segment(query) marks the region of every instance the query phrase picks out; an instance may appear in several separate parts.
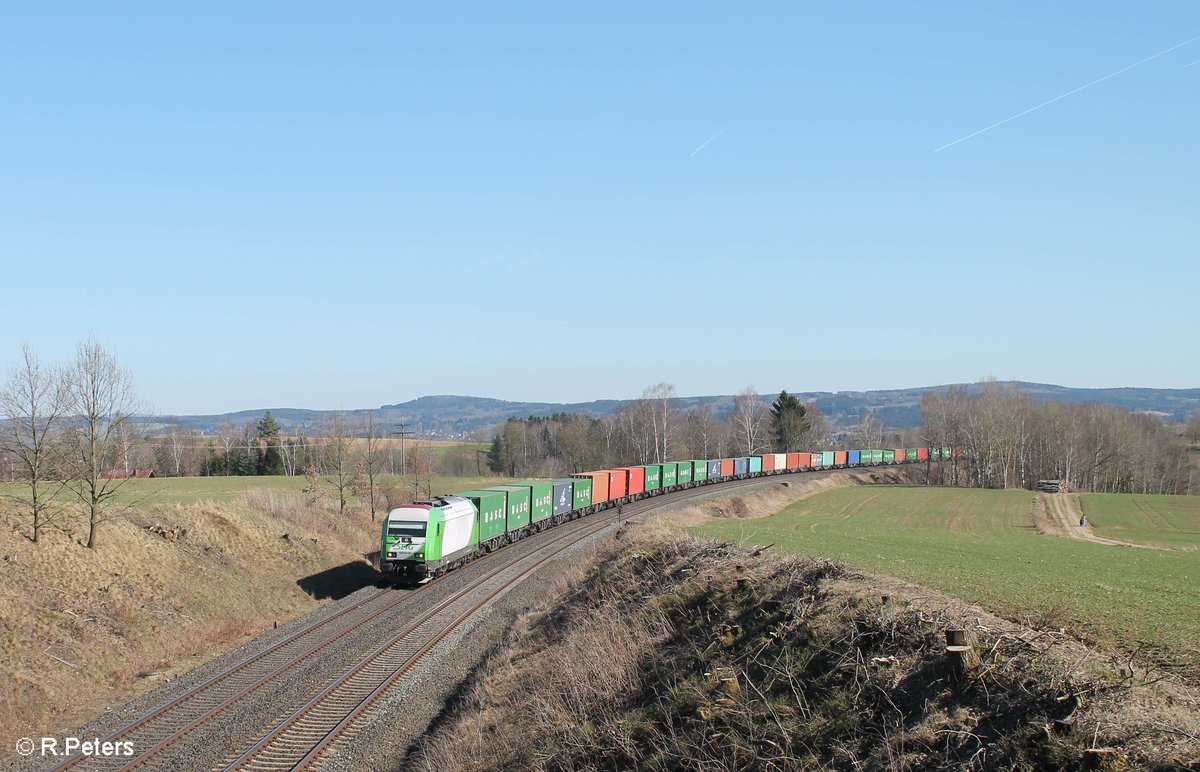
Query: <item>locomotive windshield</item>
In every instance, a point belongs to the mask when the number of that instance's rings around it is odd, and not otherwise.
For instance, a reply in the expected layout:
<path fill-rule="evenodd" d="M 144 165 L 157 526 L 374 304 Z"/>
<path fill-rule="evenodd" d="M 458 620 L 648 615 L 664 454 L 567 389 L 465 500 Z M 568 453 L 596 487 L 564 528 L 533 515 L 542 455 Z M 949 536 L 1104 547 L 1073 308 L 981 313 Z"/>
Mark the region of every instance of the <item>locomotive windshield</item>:
<path fill-rule="evenodd" d="M 424 522 L 402 522 L 390 521 L 388 527 L 388 534 L 391 536 L 409 536 L 424 537 L 426 534 L 426 528 L 427 524 Z"/>

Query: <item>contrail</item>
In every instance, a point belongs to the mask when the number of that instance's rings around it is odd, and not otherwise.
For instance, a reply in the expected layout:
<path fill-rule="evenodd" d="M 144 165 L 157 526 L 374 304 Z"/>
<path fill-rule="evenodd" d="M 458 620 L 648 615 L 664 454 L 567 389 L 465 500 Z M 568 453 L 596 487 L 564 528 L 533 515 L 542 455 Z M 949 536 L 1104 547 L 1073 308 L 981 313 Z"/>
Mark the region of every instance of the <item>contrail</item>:
<path fill-rule="evenodd" d="M 1197 64 L 1200 64 L 1200 60 L 1196 60 L 1184 66 L 1187 68 L 1193 66 Z"/>
<path fill-rule="evenodd" d="M 718 138 L 728 129 L 738 121 L 735 119 L 719 130 L 708 139 L 692 151 L 689 157 L 693 157 Z"/>
<path fill-rule="evenodd" d="M 1112 73 L 1055 97 L 1028 109 L 937 148 L 934 152 L 939 152 L 1030 113 L 1061 100 L 1069 96 L 1114 77 L 1152 60 L 1200 39 L 1199 35 L 1188 40 L 1152 55 Z"/>

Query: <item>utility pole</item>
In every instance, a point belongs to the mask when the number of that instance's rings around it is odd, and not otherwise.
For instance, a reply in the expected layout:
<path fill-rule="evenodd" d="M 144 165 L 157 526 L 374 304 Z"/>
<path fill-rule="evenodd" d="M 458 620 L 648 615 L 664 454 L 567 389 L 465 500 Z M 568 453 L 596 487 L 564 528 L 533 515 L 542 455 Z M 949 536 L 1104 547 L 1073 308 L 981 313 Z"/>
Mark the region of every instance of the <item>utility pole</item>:
<path fill-rule="evenodd" d="M 399 423 L 392 426 L 396 427 L 390 432 L 394 436 L 399 436 L 400 440 L 401 456 L 401 474 L 404 474 L 406 469 L 406 456 L 405 437 L 414 434 L 414 432 L 406 430 L 406 421 L 402 418 Z"/>

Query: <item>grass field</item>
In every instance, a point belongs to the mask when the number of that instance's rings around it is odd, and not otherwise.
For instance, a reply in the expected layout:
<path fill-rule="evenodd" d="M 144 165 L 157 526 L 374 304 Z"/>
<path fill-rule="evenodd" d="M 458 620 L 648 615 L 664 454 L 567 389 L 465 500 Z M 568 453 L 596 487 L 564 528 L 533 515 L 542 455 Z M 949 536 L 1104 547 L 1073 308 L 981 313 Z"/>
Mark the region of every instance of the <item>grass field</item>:
<path fill-rule="evenodd" d="M 1200 549 L 1200 496 L 1127 495 L 1123 494 L 1076 494 L 1076 509 L 1087 515 L 1089 523 L 1096 534 L 1107 538 L 1165 548 L 1195 550 Z"/>
<path fill-rule="evenodd" d="M 915 582 L 1020 620 L 1049 620 L 1087 638 L 1131 648 L 1143 640 L 1165 656 L 1200 663 L 1200 552 L 1122 548 L 1045 535 L 1035 529 L 1031 513 L 1033 497 L 1029 492 L 863 486 L 830 491 L 807 498 L 772 516 L 756 520 L 722 520 L 698 528 L 709 535 L 834 559 L 858 568 Z M 1172 508 L 1157 497 L 1137 497 L 1160 508 Z M 1099 504 L 1089 501 L 1084 506 L 1115 507 L 1110 501 Z M 1178 516 L 1175 522 L 1187 522 L 1187 514 Z M 1167 533 L 1179 533 L 1184 529 L 1174 526 Z"/>
<path fill-rule="evenodd" d="M 123 481 L 117 497 L 118 503 L 137 506 L 164 503 L 185 505 L 207 500 L 217 503 L 228 503 L 251 490 L 271 490 L 298 494 L 306 485 L 308 480 L 302 476 L 216 476 L 212 477 L 136 479 Z M 431 488 L 435 494 L 467 490 L 478 487 L 506 483 L 507 478 L 485 477 L 435 477 Z M 25 499 L 28 495 L 27 488 L 18 484 L 0 483 L 0 496 L 12 499 Z M 393 483 L 405 491 L 411 490 L 411 477 L 383 475 L 381 483 Z M 71 493 L 65 492 L 57 494 L 70 501 Z M 332 492 L 327 484 L 325 490 Z"/>

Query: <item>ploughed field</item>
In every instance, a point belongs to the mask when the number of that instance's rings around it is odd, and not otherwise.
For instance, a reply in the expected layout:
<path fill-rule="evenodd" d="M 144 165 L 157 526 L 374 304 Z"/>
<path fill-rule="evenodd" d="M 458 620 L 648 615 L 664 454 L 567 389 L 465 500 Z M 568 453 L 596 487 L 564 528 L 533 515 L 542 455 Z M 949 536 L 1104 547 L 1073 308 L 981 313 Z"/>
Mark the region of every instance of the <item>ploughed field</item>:
<path fill-rule="evenodd" d="M 863 486 L 837 489 L 811 496 L 767 518 L 718 520 L 697 529 L 712 536 L 837 560 L 849 566 L 914 582 L 977 604 L 1011 618 L 1066 628 L 1080 637 L 1133 650 L 1143 643 L 1160 659 L 1193 667 L 1200 666 L 1200 553 L 1196 549 L 1200 518 L 1200 497 L 1089 495 L 1078 496 L 1094 530 L 1106 536 L 1156 547 L 1169 544 L 1173 549 L 1119 547 L 1048 535 L 1036 527 L 1034 517 L 1035 494 L 1023 491 Z"/>

